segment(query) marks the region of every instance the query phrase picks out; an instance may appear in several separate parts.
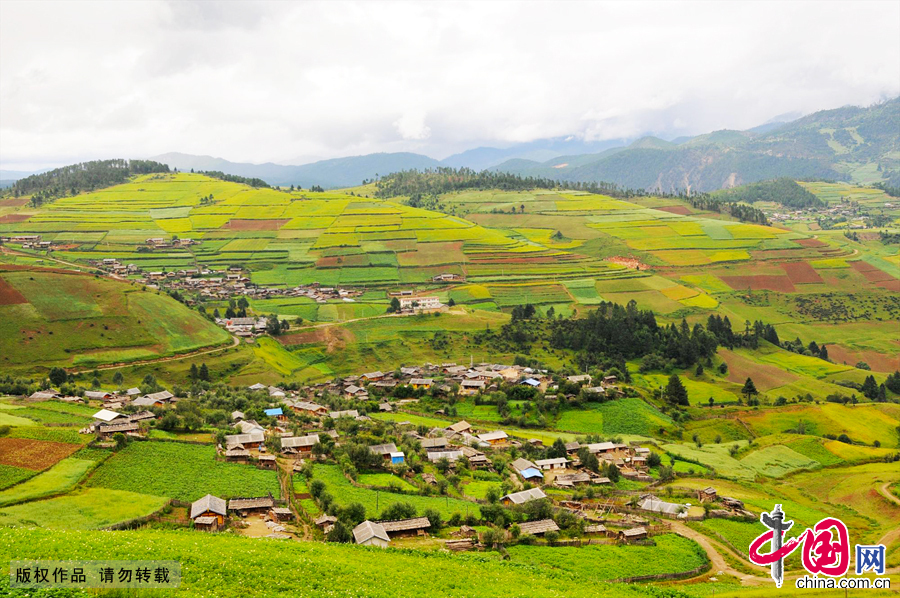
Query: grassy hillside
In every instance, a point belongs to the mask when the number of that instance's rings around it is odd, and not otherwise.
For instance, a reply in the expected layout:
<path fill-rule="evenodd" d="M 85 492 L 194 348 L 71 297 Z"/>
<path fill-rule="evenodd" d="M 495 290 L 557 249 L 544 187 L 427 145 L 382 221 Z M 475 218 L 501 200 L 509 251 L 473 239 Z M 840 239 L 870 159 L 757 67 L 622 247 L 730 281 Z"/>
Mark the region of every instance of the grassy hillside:
<path fill-rule="evenodd" d="M 229 335 L 197 313 L 165 295 L 126 283 L 79 273 L 0 264 L 0 364 L 7 368 L 59 365 L 75 367 L 159 357 L 229 342 Z"/>

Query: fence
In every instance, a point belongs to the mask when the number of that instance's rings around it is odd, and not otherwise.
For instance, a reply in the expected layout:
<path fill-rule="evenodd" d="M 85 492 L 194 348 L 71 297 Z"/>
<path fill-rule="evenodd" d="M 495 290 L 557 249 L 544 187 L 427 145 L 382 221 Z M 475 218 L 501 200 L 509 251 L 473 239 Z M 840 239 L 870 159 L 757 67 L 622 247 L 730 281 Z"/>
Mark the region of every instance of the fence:
<path fill-rule="evenodd" d="M 706 564 L 699 566 L 692 570 L 679 573 L 660 574 L 639 576 L 610 580 L 618 583 L 630 583 L 660 580 L 670 580 L 683 579 L 695 577 L 710 570 L 712 565 L 708 561 Z"/>

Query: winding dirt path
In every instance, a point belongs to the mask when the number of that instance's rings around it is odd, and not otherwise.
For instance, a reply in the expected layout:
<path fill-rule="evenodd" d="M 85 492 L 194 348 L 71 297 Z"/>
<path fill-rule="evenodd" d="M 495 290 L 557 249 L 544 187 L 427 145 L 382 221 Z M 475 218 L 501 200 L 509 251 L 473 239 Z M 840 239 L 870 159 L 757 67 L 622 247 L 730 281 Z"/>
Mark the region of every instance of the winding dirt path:
<path fill-rule="evenodd" d="M 755 586 L 763 585 L 771 582 L 770 578 L 756 576 L 741 572 L 729 565 L 722 555 L 727 549 L 708 537 L 677 521 L 669 521 L 672 531 L 677 534 L 695 541 L 703 548 L 711 562 L 712 568 L 709 574 L 714 575 L 721 573 L 728 574 L 740 579 L 742 585 Z"/>
<path fill-rule="evenodd" d="M 98 370 L 108 370 L 119 369 L 143 365 L 149 365 L 163 362 L 176 361 L 219 352 L 236 347 L 240 344 L 240 340 L 237 336 L 232 336 L 232 343 L 229 345 L 220 346 L 209 349 L 202 349 L 186 353 L 152 359 L 141 360 L 125 363 L 115 363 L 83 368 L 66 369 L 68 372 L 75 373 Z"/>

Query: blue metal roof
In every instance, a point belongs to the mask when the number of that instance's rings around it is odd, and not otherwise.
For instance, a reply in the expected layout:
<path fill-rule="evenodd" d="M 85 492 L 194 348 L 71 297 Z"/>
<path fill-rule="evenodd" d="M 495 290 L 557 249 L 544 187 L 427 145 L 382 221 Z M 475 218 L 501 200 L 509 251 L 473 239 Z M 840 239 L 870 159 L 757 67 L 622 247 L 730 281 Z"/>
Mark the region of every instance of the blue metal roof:
<path fill-rule="evenodd" d="M 538 469 L 532 468 L 527 468 L 521 472 L 522 477 L 526 479 L 536 477 L 543 479 L 543 475 Z"/>
<path fill-rule="evenodd" d="M 281 408 L 275 408 L 271 409 L 268 409 L 264 412 L 266 416 L 274 416 L 283 415 L 283 412 Z"/>
<path fill-rule="evenodd" d="M 524 379 L 523 383 L 534 387 L 540 386 L 540 382 L 539 381 L 532 378 L 529 378 L 525 380 Z"/>

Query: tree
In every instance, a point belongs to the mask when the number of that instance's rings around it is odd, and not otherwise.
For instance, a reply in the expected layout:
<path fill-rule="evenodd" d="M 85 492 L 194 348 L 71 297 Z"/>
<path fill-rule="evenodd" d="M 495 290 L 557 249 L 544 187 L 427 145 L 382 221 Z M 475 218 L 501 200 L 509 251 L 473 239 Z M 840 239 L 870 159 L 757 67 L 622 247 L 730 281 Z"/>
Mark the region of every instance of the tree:
<path fill-rule="evenodd" d="M 206 364 L 202 363 L 199 369 L 199 379 L 202 381 L 210 381 L 210 377 L 209 370 Z"/>
<path fill-rule="evenodd" d="M 381 512 L 381 519 L 386 520 L 399 520 L 412 518 L 416 516 L 416 509 L 412 504 L 404 502 L 394 502 Z"/>
<path fill-rule="evenodd" d="M 434 509 L 426 509 L 423 513 L 424 517 L 428 518 L 430 525 L 430 531 L 433 533 L 437 533 L 442 528 L 443 524 L 442 518 L 440 512 Z"/>
<path fill-rule="evenodd" d="M 688 393 L 680 379 L 676 374 L 670 376 L 666 389 L 666 397 L 668 401 L 674 405 L 681 405 L 685 406 L 689 405 Z"/>
<path fill-rule="evenodd" d="M 199 377 L 199 371 L 196 364 L 191 364 L 191 365 L 189 373 L 189 378 L 193 381 L 197 381 Z"/>
<path fill-rule="evenodd" d="M 747 398 L 748 404 L 751 397 L 758 394 L 757 390 L 754 383 L 750 377 L 748 377 L 745 382 L 742 389 L 742 394 Z"/>
<path fill-rule="evenodd" d="M 113 379 L 113 383 L 118 386 L 122 384 L 124 380 L 124 377 L 120 370 L 118 371 L 114 374 Z"/>
<path fill-rule="evenodd" d="M 401 309 L 400 301 L 397 297 L 393 297 L 387 310 L 390 313 L 399 313 Z"/>
<path fill-rule="evenodd" d="M 451 297 L 448 301 L 448 306 L 451 307 L 455 306 L 456 304 L 455 300 Z"/>
<path fill-rule="evenodd" d="M 347 522 L 348 526 L 355 527 L 366 520 L 366 511 L 364 506 L 358 502 L 354 502 L 349 504 L 341 510 L 340 515 L 341 519 Z"/>
<path fill-rule="evenodd" d="M 50 371 L 49 375 L 49 379 L 51 383 L 55 386 L 59 386 L 65 383 L 68 377 L 66 372 L 63 368 L 57 367 L 53 367 Z"/>
<path fill-rule="evenodd" d="M 564 441 L 559 437 L 555 439 L 555 440 L 550 448 L 547 453 L 547 458 L 562 458 L 566 457 L 567 453 Z"/>
<path fill-rule="evenodd" d="M 878 385 L 873 375 L 868 375 L 865 379 L 863 384 L 861 388 L 861 391 L 866 398 L 873 399 L 877 398 L 878 392 Z"/>
<path fill-rule="evenodd" d="M 117 451 L 123 448 L 127 445 L 128 439 L 122 432 L 118 432 L 113 435 L 113 439 L 115 442 L 115 450 Z"/>
<path fill-rule="evenodd" d="M 326 539 L 328 542 L 343 543 L 347 543 L 351 542 L 353 538 L 352 533 L 339 519 L 327 534 Z"/>

